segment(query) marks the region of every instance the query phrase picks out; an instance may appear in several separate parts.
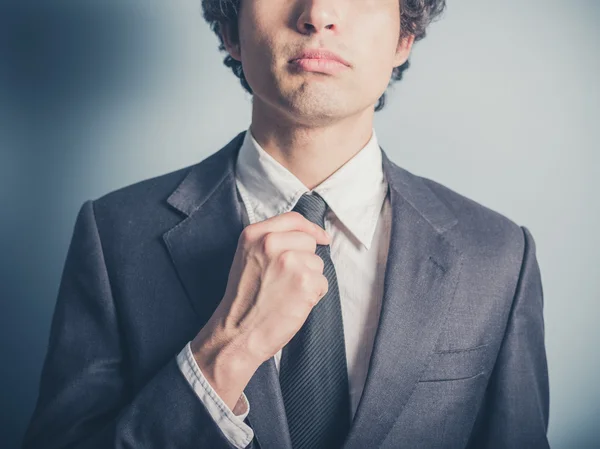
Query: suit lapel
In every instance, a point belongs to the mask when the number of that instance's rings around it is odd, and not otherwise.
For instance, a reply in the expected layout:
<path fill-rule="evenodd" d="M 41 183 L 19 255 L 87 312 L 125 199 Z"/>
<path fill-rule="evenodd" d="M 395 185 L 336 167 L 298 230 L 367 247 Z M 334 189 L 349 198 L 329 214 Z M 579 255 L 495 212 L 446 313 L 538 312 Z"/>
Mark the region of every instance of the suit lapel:
<path fill-rule="evenodd" d="M 199 319 L 198 331 L 208 321 L 224 295 L 231 265 L 243 227 L 242 214 L 235 183 L 235 161 L 245 133 L 240 133 L 223 148 L 192 168 L 177 188 L 166 201 L 186 216 L 181 222 L 163 235 L 163 239 L 193 307 Z M 292 449 L 275 362 L 273 356 L 259 367 L 244 391 L 251 405 L 248 419 L 257 439 L 263 448 L 277 447 L 283 449 Z"/>
<path fill-rule="evenodd" d="M 383 151 L 383 166 L 388 182 L 392 216 L 392 226 L 385 275 L 382 307 L 365 385 L 344 449 L 376 448 L 381 444 L 405 406 L 420 376 L 424 369 L 438 337 L 445 312 L 453 295 L 461 266 L 461 254 L 443 237 L 443 232 L 456 223 L 456 218 L 419 178 L 392 163 Z"/>
<path fill-rule="evenodd" d="M 162 235 L 183 285 L 202 326 L 210 317 L 224 294 L 229 271 L 237 245 L 237 241 L 243 228 L 241 209 L 238 204 L 234 182 L 235 156 L 241 142 L 240 134 L 223 148 L 192 168 L 177 188 L 166 201 L 185 215 L 184 220 Z"/>
<path fill-rule="evenodd" d="M 444 237 L 444 232 L 456 223 L 456 217 L 429 189 L 422 180 L 391 162 L 382 150 L 384 172 L 388 182 L 392 216 L 392 224 L 381 312 L 365 386 L 344 449 L 374 448 L 381 444 L 409 399 L 436 343 L 445 312 L 454 293 L 461 265 L 461 253 Z M 163 238 L 182 282 L 199 319 L 199 330 L 211 316 L 225 292 L 229 272 L 243 224 L 235 183 L 235 161 L 244 136 L 243 131 L 220 150 L 193 167 L 178 187 L 166 201 L 185 216 L 177 226 L 163 234 Z M 261 446 L 292 449 L 275 363 L 273 357 L 261 364 L 244 391 L 251 405 L 248 419 Z"/>

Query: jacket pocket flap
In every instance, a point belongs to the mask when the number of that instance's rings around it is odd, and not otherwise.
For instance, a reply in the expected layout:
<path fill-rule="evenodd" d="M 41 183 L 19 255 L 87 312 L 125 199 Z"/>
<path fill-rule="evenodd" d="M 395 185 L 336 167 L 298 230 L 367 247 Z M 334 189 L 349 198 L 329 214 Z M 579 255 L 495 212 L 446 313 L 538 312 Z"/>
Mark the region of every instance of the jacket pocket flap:
<path fill-rule="evenodd" d="M 434 352 L 429 363 L 419 381 L 424 382 L 467 379 L 482 374 L 485 370 L 487 351 L 488 344 L 470 348 L 439 352 Z"/>

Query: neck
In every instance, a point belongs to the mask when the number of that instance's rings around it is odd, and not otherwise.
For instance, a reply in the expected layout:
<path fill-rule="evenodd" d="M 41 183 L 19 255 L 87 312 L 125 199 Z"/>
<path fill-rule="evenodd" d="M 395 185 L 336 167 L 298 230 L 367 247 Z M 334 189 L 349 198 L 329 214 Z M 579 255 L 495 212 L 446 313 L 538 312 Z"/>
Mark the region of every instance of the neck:
<path fill-rule="evenodd" d="M 265 114 L 259 103 L 254 98 L 252 113 L 252 122 L 250 128 L 253 136 L 262 148 L 300 180 L 308 189 L 312 190 L 336 171 L 363 148 L 368 142 L 372 136 L 374 110 L 362 111 L 358 114 L 322 126 L 308 125 L 295 123 L 278 114 Z"/>

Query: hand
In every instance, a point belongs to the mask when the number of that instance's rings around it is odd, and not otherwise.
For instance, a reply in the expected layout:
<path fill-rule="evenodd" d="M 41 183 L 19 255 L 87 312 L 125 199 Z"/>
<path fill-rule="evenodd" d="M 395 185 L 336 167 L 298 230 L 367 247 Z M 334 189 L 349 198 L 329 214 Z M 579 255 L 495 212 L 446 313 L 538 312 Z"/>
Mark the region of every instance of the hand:
<path fill-rule="evenodd" d="M 330 244 L 330 237 L 322 228 L 308 220 L 297 212 L 293 211 L 247 226 L 242 232 L 232 264 L 224 297 L 211 317 L 192 343 L 192 350 L 201 369 L 213 387 L 220 385 L 219 395 L 229 398 L 225 402 L 233 408 L 247 383 L 260 364 L 274 355 L 287 344 L 303 325 L 312 309 L 328 291 L 328 282 L 323 274 L 324 262 L 315 252 L 317 244 Z"/>

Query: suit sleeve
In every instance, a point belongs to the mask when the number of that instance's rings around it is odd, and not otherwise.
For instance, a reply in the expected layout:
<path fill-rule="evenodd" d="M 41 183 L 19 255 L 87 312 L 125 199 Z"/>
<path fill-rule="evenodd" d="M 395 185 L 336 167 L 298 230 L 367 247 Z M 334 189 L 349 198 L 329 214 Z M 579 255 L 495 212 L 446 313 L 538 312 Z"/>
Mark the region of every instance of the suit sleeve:
<path fill-rule="evenodd" d="M 94 448 L 147 448 L 234 449 L 196 395 L 179 368 L 175 354 L 137 391 L 133 392 L 130 385 L 127 363 L 123 353 L 118 317 L 104 260 L 103 252 L 94 215 L 93 201 L 84 202 L 78 214 L 62 275 L 52 322 L 48 347 L 42 371 L 38 400 L 23 441 L 23 449 Z M 253 448 L 254 444 L 250 442 L 248 447 Z"/>
<path fill-rule="evenodd" d="M 542 449 L 549 448 L 547 433 L 549 414 L 549 382 L 544 337 L 543 304 L 543 294 L 540 271 L 536 257 L 535 242 L 529 230 L 521 226 L 524 237 L 524 255 L 519 278 L 503 341 L 474 427 L 468 447 L 472 449 L 517 449 L 521 448 Z"/>

